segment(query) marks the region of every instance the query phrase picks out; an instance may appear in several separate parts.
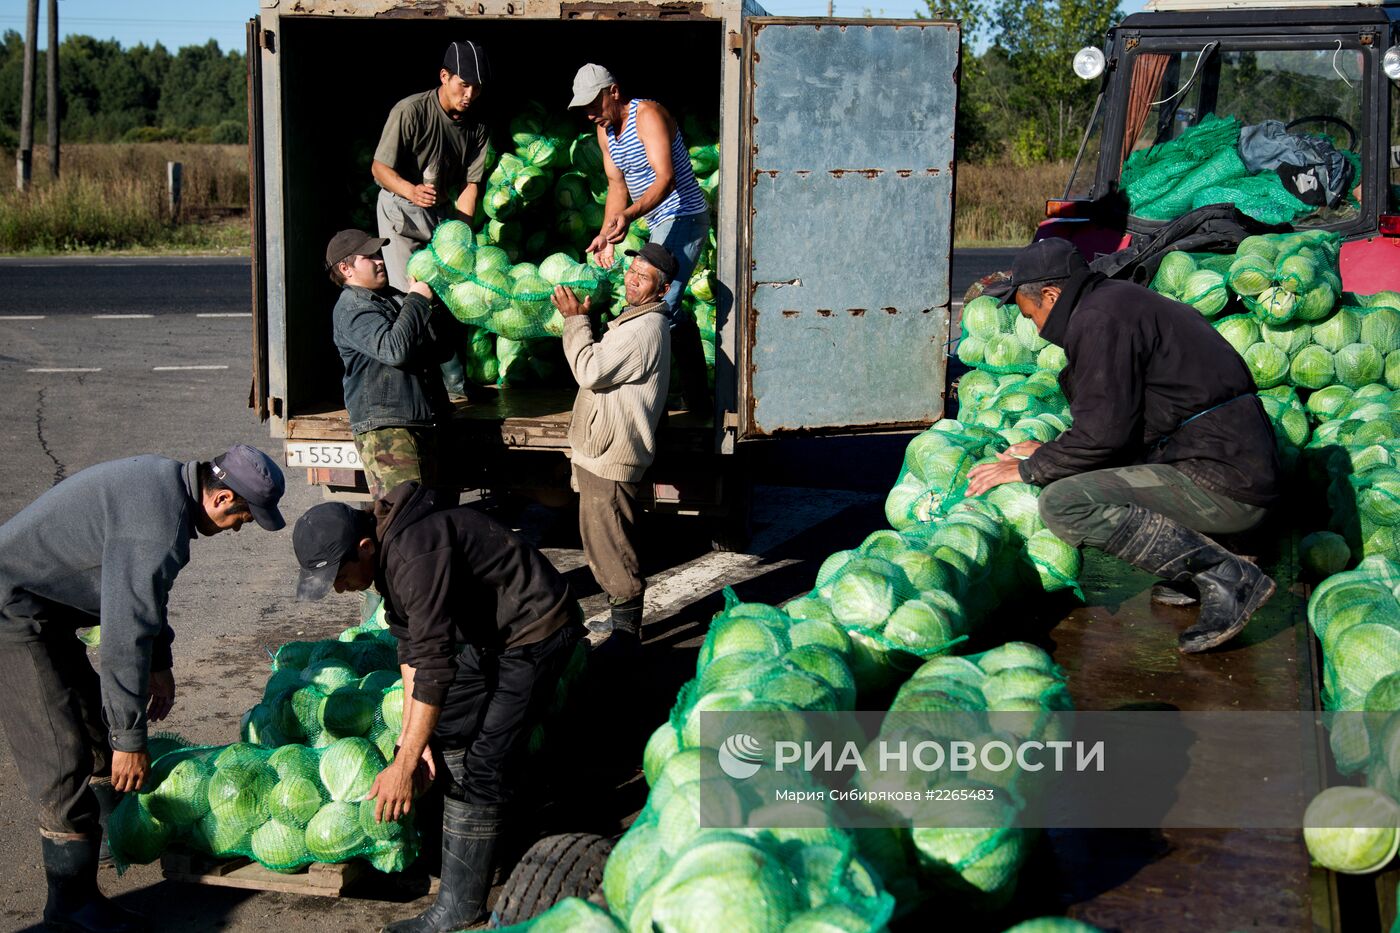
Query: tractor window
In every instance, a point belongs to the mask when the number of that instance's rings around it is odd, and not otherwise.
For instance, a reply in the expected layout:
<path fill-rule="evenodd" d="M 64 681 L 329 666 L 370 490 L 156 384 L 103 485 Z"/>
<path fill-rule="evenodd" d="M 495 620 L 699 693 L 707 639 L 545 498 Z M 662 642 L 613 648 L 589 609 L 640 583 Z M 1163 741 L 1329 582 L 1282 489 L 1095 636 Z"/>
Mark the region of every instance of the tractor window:
<path fill-rule="evenodd" d="M 1257 206 L 1263 220 L 1306 226 L 1331 226 L 1358 217 L 1362 192 L 1365 60 L 1360 50 L 1343 39 L 1326 48 L 1234 49 L 1213 44 L 1191 49 L 1144 49 L 1133 55 L 1127 96 L 1122 179 L 1134 216 L 1166 220 L 1207 203 L 1230 202 Z M 1218 121 L 1232 117 L 1238 126 Z"/>
<path fill-rule="evenodd" d="M 1391 99 L 1390 114 L 1390 137 L 1388 183 L 1387 188 L 1390 213 L 1400 213 L 1400 93 L 1388 81 L 1386 88 Z"/>

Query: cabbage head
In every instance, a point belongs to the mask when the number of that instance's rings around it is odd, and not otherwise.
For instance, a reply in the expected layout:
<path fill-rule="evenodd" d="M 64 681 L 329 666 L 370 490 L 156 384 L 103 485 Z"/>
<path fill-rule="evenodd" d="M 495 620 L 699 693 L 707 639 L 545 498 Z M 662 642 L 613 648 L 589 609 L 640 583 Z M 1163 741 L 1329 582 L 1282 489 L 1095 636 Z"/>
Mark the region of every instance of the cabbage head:
<path fill-rule="evenodd" d="M 250 843 L 252 857 L 268 868 L 277 871 L 294 871 L 311 860 L 305 841 L 305 832 L 302 826 L 288 824 L 273 818 L 252 832 Z"/>
<path fill-rule="evenodd" d="M 1304 348 L 1295 355 L 1289 368 L 1289 377 L 1295 386 L 1312 389 L 1321 389 L 1331 384 L 1335 377 L 1333 355 L 1320 346 L 1315 344 Z"/>
<path fill-rule="evenodd" d="M 360 801 L 369 791 L 375 778 L 386 764 L 377 747 L 366 739 L 359 737 L 348 737 L 336 740 L 322 751 L 319 769 L 322 784 L 334 801 Z"/>
<path fill-rule="evenodd" d="M 1361 315 L 1360 332 L 1360 342 L 1368 345 L 1385 355 L 1400 348 L 1400 311 L 1387 306 L 1374 306 Z"/>
<path fill-rule="evenodd" d="M 1317 321 L 1326 318 L 1333 310 L 1336 305 L 1336 294 L 1331 285 L 1324 281 L 1315 286 L 1299 296 L 1295 309 L 1295 316 L 1299 319 L 1305 321 Z"/>
<path fill-rule="evenodd" d="M 1164 256 L 1152 283 L 1152 289 L 1166 295 L 1176 298 L 1182 296 L 1191 275 L 1197 271 L 1197 265 L 1189 254 L 1179 251 L 1171 251 Z"/>
<path fill-rule="evenodd" d="M 361 826 L 359 817 L 360 809 L 357 803 L 341 801 L 332 801 L 321 808 L 309 822 L 305 832 L 305 841 L 308 852 L 317 861 L 328 863 L 337 863 L 361 853 L 369 844 Z"/>
<path fill-rule="evenodd" d="M 1012 330 L 1014 323 L 1011 316 L 1015 310 L 1001 304 L 996 298 L 984 295 L 976 298 L 965 306 L 962 311 L 962 324 L 966 334 L 986 340 Z"/>
<path fill-rule="evenodd" d="M 1265 324 L 1260 327 L 1261 335 L 1264 341 L 1278 348 L 1290 357 L 1312 342 L 1312 329 L 1308 324 L 1302 323 L 1279 326 Z"/>
<path fill-rule="evenodd" d="M 1247 347 L 1243 355 L 1258 388 L 1265 389 L 1282 384 L 1289 375 L 1289 359 L 1282 351 L 1268 343 L 1260 342 Z"/>
<path fill-rule="evenodd" d="M 1277 271 L 1280 287 L 1289 293 L 1298 294 L 1306 292 L 1315 286 L 1319 280 L 1319 269 L 1317 263 L 1305 253 L 1298 253 L 1282 260 L 1278 265 Z"/>
<path fill-rule="evenodd" d="M 1277 239 L 1270 235 L 1253 235 L 1242 240 L 1236 251 L 1236 256 L 1251 255 L 1261 257 L 1270 263 L 1271 269 L 1279 251 Z"/>
<path fill-rule="evenodd" d="M 1347 403 L 1351 401 L 1353 394 L 1351 389 L 1342 385 L 1334 385 L 1316 391 L 1309 397 L 1306 406 L 1318 421 L 1328 421 L 1333 420 Z"/>
<path fill-rule="evenodd" d="M 1302 539 L 1299 546 L 1299 556 L 1303 569 L 1316 579 L 1323 579 L 1346 569 L 1351 557 L 1350 549 L 1343 537 L 1332 532 L 1325 531 L 1308 534 Z"/>
<path fill-rule="evenodd" d="M 1274 267 L 1272 262 L 1260 256 L 1240 253 L 1231 266 L 1228 277 L 1228 283 L 1231 289 L 1240 295 L 1249 296 L 1257 295 L 1273 284 Z"/>
<path fill-rule="evenodd" d="M 993 338 L 987 342 L 984 351 L 985 365 L 994 370 L 1024 369 L 1033 367 L 1035 356 L 1024 344 L 1013 335 L 1002 335 Z"/>
<path fill-rule="evenodd" d="M 1293 319 L 1296 302 L 1295 296 L 1281 287 L 1270 287 L 1260 293 L 1255 300 L 1256 313 L 1264 323 L 1283 324 Z"/>
<path fill-rule="evenodd" d="M 833 614 L 842 624 L 878 628 L 894 610 L 899 601 L 896 590 L 897 570 L 887 562 L 862 558 L 849 561 L 832 584 L 830 601 Z"/>
<path fill-rule="evenodd" d="M 1338 381 L 1355 390 L 1365 385 L 1382 382 L 1385 374 L 1385 360 L 1382 354 L 1373 346 L 1363 343 L 1354 343 L 1344 347 L 1334 354 L 1334 365 Z"/>
<path fill-rule="evenodd" d="M 1334 354 L 1344 346 L 1361 341 L 1361 323 L 1359 315 L 1350 310 L 1341 308 L 1330 319 L 1313 325 L 1313 341 Z"/>
<path fill-rule="evenodd" d="M 1261 329 L 1258 323 L 1250 317 L 1245 315 L 1235 315 L 1215 322 L 1214 326 L 1218 333 L 1242 356 L 1249 347 L 1260 342 L 1261 338 Z"/>
<path fill-rule="evenodd" d="M 1190 274 L 1180 294 L 1180 300 L 1191 305 L 1203 315 L 1211 318 L 1223 311 L 1229 300 L 1229 294 L 1223 277 L 1218 273 L 1203 269 Z"/>
<path fill-rule="evenodd" d="M 1386 795 L 1369 788 L 1339 786 L 1326 789 L 1309 804 L 1304 817 L 1304 840 L 1314 861 L 1330 870 L 1346 873 L 1368 873 L 1379 869 L 1391 861 L 1400 845 L 1400 808 Z"/>

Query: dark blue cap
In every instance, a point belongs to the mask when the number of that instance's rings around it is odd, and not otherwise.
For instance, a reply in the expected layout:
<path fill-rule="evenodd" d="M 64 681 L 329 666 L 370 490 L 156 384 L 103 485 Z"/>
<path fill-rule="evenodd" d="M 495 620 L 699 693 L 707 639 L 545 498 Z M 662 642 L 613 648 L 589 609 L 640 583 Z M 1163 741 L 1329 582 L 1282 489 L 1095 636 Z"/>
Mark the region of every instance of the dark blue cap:
<path fill-rule="evenodd" d="M 213 459 L 211 466 L 213 476 L 246 501 L 257 523 L 264 529 L 276 531 L 285 527 L 285 521 L 277 505 L 285 491 L 285 479 L 279 466 L 267 454 L 249 445 L 239 444 Z"/>

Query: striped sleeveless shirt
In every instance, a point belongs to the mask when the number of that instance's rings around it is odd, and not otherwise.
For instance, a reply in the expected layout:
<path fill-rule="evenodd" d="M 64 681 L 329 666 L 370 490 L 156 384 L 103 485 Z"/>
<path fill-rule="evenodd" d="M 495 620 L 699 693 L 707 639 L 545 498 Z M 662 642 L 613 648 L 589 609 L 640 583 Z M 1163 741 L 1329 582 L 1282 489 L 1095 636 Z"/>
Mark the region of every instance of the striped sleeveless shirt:
<path fill-rule="evenodd" d="M 606 130 L 609 155 L 618 169 L 622 172 L 630 197 L 636 201 L 655 181 L 655 171 L 647 160 L 643 144 L 636 132 L 636 116 L 638 104 L 645 99 L 634 99 L 629 102 L 627 116 L 622 133 L 618 135 L 610 128 Z M 709 208 L 691 168 L 688 152 L 681 132 L 678 126 L 671 142 L 671 155 L 673 164 L 674 186 L 672 192 L 645 217 L 650 227 L 674 217 L 703 212 Z"/>

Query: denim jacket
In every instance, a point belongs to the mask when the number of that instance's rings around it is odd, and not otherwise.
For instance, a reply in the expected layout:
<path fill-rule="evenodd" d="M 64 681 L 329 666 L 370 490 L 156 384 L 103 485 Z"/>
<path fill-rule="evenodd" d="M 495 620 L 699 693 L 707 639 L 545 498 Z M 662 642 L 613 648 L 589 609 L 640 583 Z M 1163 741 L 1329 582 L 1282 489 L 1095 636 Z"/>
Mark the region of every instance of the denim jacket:
<path fill-rule="evenodd" d="M 432 304 L 423 297 L 386 288 L 382 293 L 349 284 L 343 288 L 333 313 L 333 338 L 342 359 L 344 395 L 352 432 L 358 434 L 382 427 L 423 427 L 437 424 L 451 408 L 438 366 L 443 354 L 432 324 Z"/>

